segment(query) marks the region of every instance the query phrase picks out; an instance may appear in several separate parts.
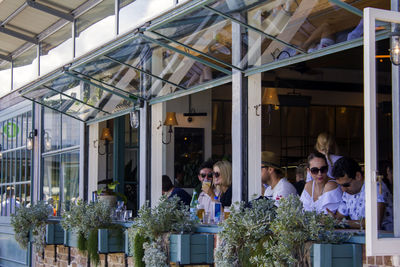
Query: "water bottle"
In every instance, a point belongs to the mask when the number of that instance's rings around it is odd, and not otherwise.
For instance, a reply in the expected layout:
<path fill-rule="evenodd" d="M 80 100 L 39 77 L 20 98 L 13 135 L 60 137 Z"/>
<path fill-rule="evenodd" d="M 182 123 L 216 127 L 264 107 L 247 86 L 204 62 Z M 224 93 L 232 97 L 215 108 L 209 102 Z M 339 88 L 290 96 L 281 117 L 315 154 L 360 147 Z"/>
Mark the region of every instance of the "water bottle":
<path fill-rule="evenodd" d="M 197 193 L 195 190 L 193 193 L 192 199 L 190 203 L 190 216 L 191 220 L 196 220 L 198 219 L 197 214 L 197 210 L 198 200 Z"/>
<path fill-rule="evenodd" d="M 222 204 L 218 201 L 218 197 L 216 195 L 214 198 L 216 202 L 214 204 L 214 221 L 217 225 L 221 220 L 221 218 Z"/>

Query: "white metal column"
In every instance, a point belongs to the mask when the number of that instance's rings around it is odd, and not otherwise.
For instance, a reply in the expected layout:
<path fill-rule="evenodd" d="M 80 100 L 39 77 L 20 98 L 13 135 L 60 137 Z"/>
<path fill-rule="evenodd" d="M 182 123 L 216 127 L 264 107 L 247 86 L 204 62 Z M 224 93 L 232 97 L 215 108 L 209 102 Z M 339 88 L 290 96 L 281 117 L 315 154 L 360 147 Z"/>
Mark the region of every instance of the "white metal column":
<path fill-rule="evenodd" d="M 231 129 L 232 136 L 232 203 L 243 200 L 243 178 L 244 174 L 243 169 L 243 154 L 247 154 L 247 151 L 244 151 L 243 146 L 244 126 L 243 119 L 244 119 L 242 115 L 244 106 L 243 93 L 243 86 L 245 78 L 241 72 L 235 69 L 232 69 L 232 131 Z M 241 32 L 241 28 L 238 23 L 232 22 L 232 64 L 236 66 L 240 67 L 242 46 L 241 44 L 242 40 Z"/>
<path fill-rule="evenodd" d="M 151 106 L 152 117 L 151 126 L 151 206 L 154 207 L 158 203 L 158 199 L 161 197 L 162 193 L 161 186 L 162 188 L 162 178 L 164 166 L 164 150 L 162 140 L 162 132 L 164 127 L 159 127 L 160 123 L 162 124 L 164 111 L 165 103 L 159 103 Z"/>
<path fill-rule="evenodd" d="M 262 143 L 261 128 L 262 108 L 261 104 L 262 78 L 262 74 L 258 73 L 248 77 L 248 192 L 249 200 L 253 200 L 254 196 L 258 197 L 261 192 L 261 149 Z M 261 43 L 262 39 L 261 35 L 253 31 L 249 31 L 249 38 L 248 53 L 247 57 L 249 61 L 249 65 L 257 66 L 261 66 Z M 257 25 L 261 24 L 261 14 L 257 13 L 254 11 L 248 13 L 248 20 L 251 20 L 251 25 Z"/>
<path fill-rule="evenodd" d="M 147 181 L 148 181 L 147 177 L 149 176 L 148 169 L 149 162 L 147 161 L 148 157 L 148 148 L 149 150 L 148 144 L 150 136 L 148 129 L 148 114 L 149 108 L 146 102 L 143 108 L 140 109 L 139 132 L 139 191 L 139 207 L 143 206 L 147 202 L 145 201 L 151 197 L 147 195 Z"/>

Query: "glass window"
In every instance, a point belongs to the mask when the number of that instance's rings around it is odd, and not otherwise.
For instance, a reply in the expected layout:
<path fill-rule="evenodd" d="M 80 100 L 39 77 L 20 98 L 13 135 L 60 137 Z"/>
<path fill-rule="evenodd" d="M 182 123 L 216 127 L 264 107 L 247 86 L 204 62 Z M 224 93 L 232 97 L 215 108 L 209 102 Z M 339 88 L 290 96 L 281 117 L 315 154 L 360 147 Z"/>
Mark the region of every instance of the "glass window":
<path fill-rule="evenodd" d="M 112 39 L 115 35 L 115 11 L 114 0 L 104 0 L 96 6 L 78 18 L 76 22 L 76 56 L 82 55 L 92 49 L 97 47 L 101 44 Z"/>
<path fill-rule="evenodd" d="M 20 55 L 14 60 L 13 69 L 13 89 L 16 89 L 38 77 L 38 71 L 37 52 L 37 48 L 38 47 L 34 46 Z"/>
<path fill-rule="evenodd" d="M 120 1 L 119 10 L 119 33 L 123 33 L 129 30 L 136 28 L 141 25 L 148 21 L 152 18 L 173 6 L 174 1 L 170 0 L 138 0 L 134 1 L 130 0 L 126 0 L 124 1 Z M 133 17 L 136 20 L 132 20 Z"/>
<path fill-rule="evenodd" d="M 2 147 L 2 157 L 0 157 L 0 202 L 1 200 L 0 212 L 1 216 L 8 216 L 16 211 L 16 209 L 22 205 L 26 205 L 31 202 L 30 193 L 31 171 L 31 152 L 25 147 L 27 133 L 31 131 L 32 123 L 32 117 L 30 111 L 15 116 L 6 120 L 0 121 L 0 144 Z"/>
<path fill-rule="evenodd" d="M 69 23 L 42 41 L 40 49 L 40 76 L 50 71 L 63 64 L 68 62 L 73 59 L 73 50 L 72 29 L 72 25 L 73 24 Z"/>
<path fill-rule="evenodd" d="M 6 61 L 2 61 L 4 62 L 0 62 L 0 81 L 2 81 L 2 85 L 0 89 L 0 97 L 6 94 L 11 91 L 11 63 Z"/>
<path fill-rule="evenodd" d="M 46 108 L 44 108 L 43 125 L 43 153 L 43 200 L 52 202 L 59 216 L 61 209 L 69 208 L 69 203 L 76 200 L 79 196 L 79 168 L 80 122 L 70 117 Z M 64 148 L 69 148 L 66 152 Z"/>

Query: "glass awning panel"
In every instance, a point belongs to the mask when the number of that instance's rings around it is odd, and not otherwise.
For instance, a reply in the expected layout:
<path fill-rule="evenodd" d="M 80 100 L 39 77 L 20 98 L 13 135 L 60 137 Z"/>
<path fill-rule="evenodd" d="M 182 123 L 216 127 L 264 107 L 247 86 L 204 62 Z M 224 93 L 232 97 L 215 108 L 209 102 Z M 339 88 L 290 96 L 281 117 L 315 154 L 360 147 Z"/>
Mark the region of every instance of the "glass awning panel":
<path fill-rule="evenodd" d="M 232 25 L 231 21 L 208 10 L 200 8 L 182 16 L 173 21 L 169 22 L 151 30 L 151 32 L 157 36 L 169 41 L 169 44 L 183 51 L 188 51 L 192 54 L 229 69 L 233 68 L 232 63 Z"/>
<path fill-rule="evenodd" d="M 128 94 L 148 99 L 165 95 L 200 85 L 211 80 L 217 79 L 232 73 L 230 70 L 218 63 L 214 63 L 188 51 L 180 50 L 176 45 L 154 34 L 150 33 L 144 34 L 140 33 L 117 48 L 107 52 L 93 60 L 79 65 L 71 67 L 71 71 L 77 74 L 81 75 L 123 91 Z"/>
<path fill-rule="evenodd" d="M 98 85 L 89 79 L 86 79 L 80 75 L 69 73 L 65 73 L 51 81 L 41 85 L 36 88 L 21 93 L 24 97 L 42 105 L 82 121 L 98 120 L 104 117 L 120 112 L 124 110 L 133 108 L 134 99 L 129 98 L 129 96 L 116 94 L 115 89 L 104 86 L 99 83 Z"/>

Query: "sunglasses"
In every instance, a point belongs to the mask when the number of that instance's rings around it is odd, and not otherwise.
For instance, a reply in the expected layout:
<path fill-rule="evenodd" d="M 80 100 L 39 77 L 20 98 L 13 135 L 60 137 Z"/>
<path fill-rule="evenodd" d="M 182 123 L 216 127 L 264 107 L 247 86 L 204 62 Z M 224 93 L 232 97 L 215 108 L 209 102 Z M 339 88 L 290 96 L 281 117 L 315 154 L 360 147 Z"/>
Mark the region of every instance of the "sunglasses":
<path fill-rule="evenodd" d="M 217 178 L 220 177 L 220 173 L 218 172 L 213 172 L 213 176 Z"/>
<path fill-rule="evenodd" d="M 208 178 L 212 178 L 213 174 L 212 172 L 211 172 L 207 174 L 203 173 L 198 174 L 203 178 L 208 177 Z"/>
<path fill-rule="evenodd" d="M 351 182 L 347 182 L 347 183 L 342 184 L 339 186 L 346 188 L 351 186 Z"/>
<path fill-rule="evenodd" d="M 315 175 L 319 173 L 320 171 L 322 175 L 323 174 L 328 172 L 328 166 L 322 166 L 321 168 L 317 168 L 317 167 L 310 168 L 310 172 Z"/>

